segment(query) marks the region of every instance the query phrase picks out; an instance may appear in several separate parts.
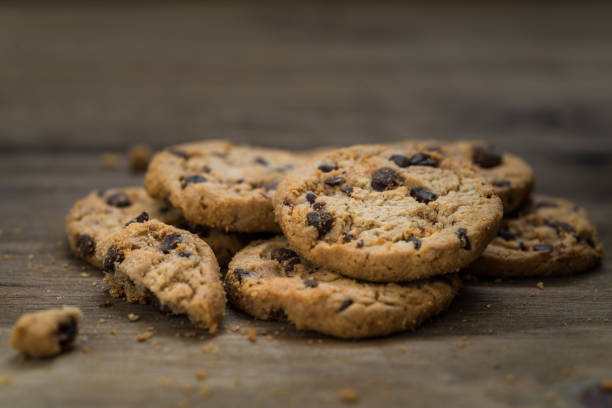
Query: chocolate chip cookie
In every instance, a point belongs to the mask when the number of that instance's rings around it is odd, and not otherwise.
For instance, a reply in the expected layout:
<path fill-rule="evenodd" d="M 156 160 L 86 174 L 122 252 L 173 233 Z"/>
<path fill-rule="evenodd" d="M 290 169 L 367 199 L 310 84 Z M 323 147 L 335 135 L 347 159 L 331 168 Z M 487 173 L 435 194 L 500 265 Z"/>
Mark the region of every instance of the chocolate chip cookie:
<path fill-rule="evenodd" d="M 377 336 L 413 329 L 426 319 L 444 310 L 451 302 L 459 290 L 460 282 L 455 273 L 444 277 L 408 283 L 369 283 L 352 280 L 313 264 L 296 254 L 283 236 L 252 243 L 238 253 L 231 262 L 225 280 L 226 292 L 231 303 L 238 308 L 260 319 L 288 320 L 299 329 L 312 330 L 341 338 L 357 338 Z"/>
<path fill-rule="evenodd" d="M 410 145 L 417 143 L 429 150 L 439 150 L 448 155 L 466 158 L 476 165 L 480 174 L 493 186 L 495 192 L 502 200 L 505 214 L 511 213 L 527 200 L 534 186 L 534 174 L 532 169 L 523 159 L 508 153 L 499 153 L 491 146 L 483 142 L 472 141 L 445 142 L 441 141 L 406 141 Z"/>
<path fill-rule="evenodd" d="M 125 296 L 128 302 L 151 303 L 162 311 L 175 314 L 186 314 L 197 327 L 208 328 L 211 333 L 215 332 L 223 317 L 225 305 L 225 296 L 220 277 L 219 267 L 212 251 L 205 242 L 192 233 L 153 220 L 142 223 L 134 223 L 112 234 L 102 241 L 100 246 L 105 255 L 104 260 L 105 282 L 111 286 L 110 293 L 113 297 Z"/>
<path fill-rule="evenodd" d="M 603 247 L 596 230 L 586 211 L 567 200 L 542 196 L 537 196 L 514 216 L 504 218 L 497 236 L 474 263 L 469 266 L 468 271 L 478 274 L 497 277 L 553 276 L 564 275 L 586 271 L 596 265 L 602 259 Z"/>
<path fill-rule="evenodd" d="M 169 201 L 183 212 L 187 220 L 227 231 L 250 232 L 278 232 L 280 227 L 275 223 L 272 207 L 272 199 L 277 185 L 287 172 L 302 160 L 302 156 L 278 150 L 235 145 L 222 141 L 207 141 L 171 147 L 155 155 L 149 167 L 146 178 L 146 189 L 152 197 Z"/>
<path fill-rule="evenodd" d="M 93 192 L 83 199 L 75 203 L 65 221 L 66 231 L 71 249 L 74 254 L 98 267 L 102 267 L 104 254 L 97 251 L 99 243 L 110 233 L 119 230 L 129 223 L 146 221 L 150 219 L 157 219 L 161 221 L 196 233 L 211 246 L 217 257 L 219 264 L 225 266 L 236 252 L 246 244 L 246 237 L 231 233 L 227 233 L 188 222 L 184 219 L 180 211 L 164 201 L 151 199 L 142 187 L 125 187 L 127 188 L 111 189 L 104 192 Z"/>
<path fill-rule="evenodd" d="M 71 348 L 78 333 L 78 323 L 82 317 L 82 313 L 78 308 L 74 307 L 65 306 L 60 309 L 50 309 L 32 313 L 28 313 L 21 316 L 16 323 L 13 328 L 10 339 L 10 346 L 32 357 L 48 357 L 56 355 Z"/>
<path fill-rule="evenodd" d="M 368 145 L 336 150 L 320 156 L 292 172 L 279 184 L 275 198 L 276 216 L 289 242 L 296 252 L 316 264 L 350 277 L 372 281 L 405 281 L 454 272 L 474 261 L 495 236 L 502 217 L 502 205 L 492 188 L 466 160 L 448 157 L 439 152 L 405 146 Z"/>

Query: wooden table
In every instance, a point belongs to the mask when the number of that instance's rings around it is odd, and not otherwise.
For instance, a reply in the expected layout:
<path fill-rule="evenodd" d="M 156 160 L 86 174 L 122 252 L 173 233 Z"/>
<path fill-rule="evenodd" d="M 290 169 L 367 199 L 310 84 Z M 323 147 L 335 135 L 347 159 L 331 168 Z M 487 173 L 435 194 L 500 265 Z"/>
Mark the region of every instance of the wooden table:
<path fill-rule="evenodd" d="M 311 5 L 132 5 L 0 6 L 0 227 L 0 257 L 0 304 L 0 407 L 167 406 L 333 406 L 341 404 L 337 391 L 347 386 L 359 391 L 361 406 L 580 406 L 611 406 L 612 395 L 598 392 L 599 380 L 612 377 L 612 214 L 610 210 L 612 163 L 612 10 L 609 5 L 442 5 L 434 7 L 346 3 Z M 217 337 L 193 329 L 184 317 L 165 317 L 148 307 L 111 299 L 112 307 L 99 307 L 109 300 L 99 272 L 70 256 L 64 243 L 63 219 L 73 202 L 92 189 L 143 183 L 141 175 L 130 174 L 124 162 L 117 170 L 102 170 L 99 155 L 112 151 L 124 154 L 133 143 L 145 143 L 155 148 L 189 140 L 215 138 L 295 149 L 409 138 L 483 138 L 526 158 L 537 172 L 537 191 L 567 197 L 588 208 L 609 250 L 601 267 L 587 274 L 561 279 L 545 279 L 543 291 L 536 288 L 537 279 L 498 282 L 485 280 L 468 284 L 450 310 L 416 331 L 380 339 L 350 342 L 302 332 L 280 323 L 256 321 L 230 308 Z M 6 345 L 12 324 L 22 313 L 65 304 L 76 305 L 86 313 L 76 350 L 51 360 L 25 360 Z M 154 326 L 156 333 L 148 342 L 136 342 L 136 335 Z M 250 343 L 244 331 L 257 329 L 257 343 Z M 209 374 L 201 382 L 195 375 L 202 367 Z M 128 312 L 142 316 L 138 322 L 129 322 Z"/>

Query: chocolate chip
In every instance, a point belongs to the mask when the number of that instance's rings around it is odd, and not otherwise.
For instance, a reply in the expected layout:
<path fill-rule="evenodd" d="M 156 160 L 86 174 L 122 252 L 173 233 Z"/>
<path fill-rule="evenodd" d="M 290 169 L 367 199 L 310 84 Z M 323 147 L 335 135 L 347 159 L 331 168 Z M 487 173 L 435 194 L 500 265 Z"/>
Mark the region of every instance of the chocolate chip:
<path fill-rule="evenodd" d="M 535 245 L 532 247 L 533 251 L 551 251 L 553 250 L 553 246 L 549 244 L 537 244 L 539 245 Z"/>
<path fill-rule="evenodd" d="M 455 231 L 460 241 L 460 248 L 467 250 L 471 250 L 471 244 L 469 238 L 467 234 L 467 230 L 464 228 L 459 228 Z"/>
<path fill-rule="evenodd" d="M 206 182 L 207 180 L 204 176 L 198 175 L 192 175 L 184 178 L 181 185 L 183 189 L 189 184 L 193 184 L 202 183 Z"/>
<path fill-rule="evenodd" d="M 331 229 L 333 225 L 333 218 L 331 214 L 324 210 L 319 210 L 315 212 L 309 212 L 306 217 L 307 219 L 307 224 L 316 228 L 318 232 L 320 237 L 324 236 Z"/>
<path fill-rule="evenodd" d="M 170 153 L 174 155 L 182 158 L 186 160 L 189 159 L 189 155 L 185 152 L 181 150 L 177 149 L 171 149 L 173 148 L 166 150 Z"/>
<path fill-rule="evenodd" d="M 191 253 L 187 251 L 180 251 L 177 255 L 180 257 L 189 258 L 191 255 Z"/>
<path fill-rule="evenodd" d="M 401 184 L 401 180 L 397 174 L 393 169 L 386 167 L 382 167 L 374 172 L 372 176 L 371 187 L 376 191 L 380 191 L 391 190 L 397 188 Z"/>
<path fill-rule="evenodd" d="M 585 241 L 586 241 L 586 242 L 591 248 L 595 248 L 595 243 L 592 238 L 592 237 L 588 236 L 590 237 L 587 237 Z"/>
<path fill-rule="evenodd" d="M 339 313 L 345 310 L 349 307 L 354 303 L 352 299 L 346 299 L 340 306 L 337 310 L 337 313 Z"/>
<path fill-rule="evenodd" d="M 437 199 L 437 195 L 431 191 L 427 189 L 419 187 L 413 187 L 410 192 L 410 195 L 414 198 L 419 202 L 427 204 L 428 203 Z"/>
<path fill-rule="evenodd" d="M 512 241 L 516 239 L 515 235 L 512 233 L 510 231 L 507 227 L 503 227 L 498 231 L 498 235 L 506 241 Z"/>
<path fill-rule="evenodd" d="M 268 166 L 268 161 L 262 157 L 256 157 L 254 161 L 258 164 L 265 166 Z"/>
<path fill-rule="evenodd" d="M 336 177 L 331 177 L 324 180 L 324 183 L 330 186 L 336 186 L 344 182 L 344 178 L 340 176 Z"/>
<path fill-rule="evenodd" d="M 482 168 L 490 168 L 495 167 L 501 164 L 502 160 L 502 156 L 494 151 L 493 147 L 489 146 L 484 147 L 482 146 L 474 146 L 472 150 L 472 159 L 474 163 L 479 165 Z"/>
<path fill-rule="evenodd" d="M 125 226 L 127 226 L 133 223 L 141 223 L 145 222 L 149 220 L 149 216 L 148 213 L 144 212 L 143 212 L 135 218 L 126 223 Z"/>
<path fill-rule="evenodd" d="M 353 190 L 353 188 L 348 186 L 344 186 L 340 188 L 341 191 L 345 193 L 349 196 L 352 194 Z"/>
<path fill-rule="evenodd" d="M 305 279 L 307 280 L 303 280 L 304 287 L 305 286 L 311 288 L 315 288 L 318 286 L 318 282 L 314 280 L 310 279 Z"/>
<path fill-rule="evenodd" d="M 289 206 L 292 204 L 287 200 L 283 200 L 283 205 L 285 206 Z"/>
<path fill-rule="evenodd" d="M 555 229 L 559 235 L 562 231 L 564 232 L 573 233 L 575 232 L 575 228 L 571 225 L 565 222 L 559 221 L 554 221 L 550 223 L 549 222 L 548 227 Z"/>
<path fill-rule="evenodd" d="M 178 244 L 182 242 L 182 237 L 180 234 L 176 233 L 171 233 L 167 235 L 166 235 L 162 243 L 161 247 L 162 253 L 167 254 L 171 252 L 171 250 L 172 250 L 177 248 Z"/>
<path fill-rule="evenodd" d="M 403 155 L 395 154 L 388 158 L 391 162 L 392 161 L 398 166 L 402 168 L 408 167 L 411 164 L 409 159 L 405 156 Z"/>
<path fill-rule="evenodd" d="M 284 271 L 286 272 L 293 271 L 295 265 L 300 264 L 301 262 L 300 258 L 297 257 L 295 258 L 290 259 L 284 267 Z"/>
<path fill-rule="evenodd" d="M 279 262 L 282 262 L 298 256 L 293 250 L 286 248 L 276 248 L 271 251 L 270 255 L 271 259 L 275 260 Z"/>
<path fill-rule="evenodd" d="M 104 262 L 104 271 L 111 272 L 115 271 L 115 263 L 119 263 L 123 262 L 124 258 L 124 254 L 120 251 L 117 246 L 113 245 L 108 248 Z"/>
<path fill-rule="evenodd" d="M 356 247 L 359 248 L 363 248 L 364 244 L 364 241 L 361 239 L 356 242 Z"/>
<path fill-rule="evenodd" d="M 438 164 L 437 160 L 426 154 L 422 153 L 417 153 L 411 157 L 410 160 L 410 165 L 426 166 L 430 166 L 434 167 L 438 165 Z"/>
<path fill-rule="evenodd" d="M 306 198 L 309 203 L 312 204 L 314 203 L 317 197 L 314 193 L 310 192 L 309 191 L 306 195 Z"/>
<path fill-rule="evenodd" d="M 527 251 L 528 249 L 524 243 L 522 242 L 520 242 L 519 245 L 520 250 L 523 251 Z"/>
<path fill-rule="evenodd" d="M 343 239 L 344 242 L 350 242 L 354 237 L 354 235 L 350 233 L 348 234 L 346 234 Z"/>
<path fill-rule="evenodd" d="M 212 169 L 207 165 L 204 165 L 202 169 L 202 171 L 206 173 L 210 173 Z"/>
<path fill-rule="evenodd" d="M 118 192 L 118 193 L 113 194 L 107 198 L 106 203 L 109 205 L 120 208 L 126 207 L 131 205 L 132 203 L 129 197 L 126 193 L 122 192 Z"/>
<path fill-rule="evenodd" d="M 240 184 L 244 183 L 245 179 L 244 178 L 240 178 L 236 180 L 237 185 L 238 184 Z"/>
<path fill-rule="evenodd" d="M 496 186 L 494 187 L 507 188 L 511 187 L 511 182 L 506 180 L 504 181 L 497 182 L 492 185 Z"/>
<path fill-rule="evenodd" d="M 318 202 L 312 205 L 313 209 L 318 210 L 320 210 L 325 207 L 326 203 L 324 202 Z"/>
<path fill-rule="evenodd" d="M 405 241 L 410 242 L 411 242 L 414 244 L 414 248 L 415 250 L 419 250 L 421 247 L 421 240 L 413 236 L 411 236 Z"/>
<path fill-rule="evenodd" d="M 265 199 L 270 200 L 271 198 L 271 197 L 264 193 L 260 193 L 260 196 L 264 198 Z"/>
<path fill-rule="evenodd" d="M 243 278 L 247 278 L 252 276 L 251 273 L 242 269 L 235 269 L 233 272 L 233 274 L 240 283 L 242 282 Z"/>
<path fill-rule="evenodd" d="M 81 256 L 86 257 L 92 256 L 95 252 L 96 245 L 93 239 L 90 235 L 87 234 L 77 235 L 76 241 L 76 245 L 80 252 Z"/>
<path fill-rule="evenodd" d="M 58 327 L 57 331 L 57 335 L 58 343 L 61 349 L 64 350 L 71 346 L 76 336 L 78 329 L 77 322 L 74 317 L 70 317 L 67 322 L 61 322 Z"/>
<path fill-rule="evenodd" d="M 326 173 L 335 170 L 336 168 L 335 166 L 327 164 L 320 164 L 318 167 L 319 170 Z"/>
<path fill-rule="evenodd" d="M 443 150 L 440 147 L 436 146 L 429 146 L 424 149 L 431 152 L 440 152 Z"/>

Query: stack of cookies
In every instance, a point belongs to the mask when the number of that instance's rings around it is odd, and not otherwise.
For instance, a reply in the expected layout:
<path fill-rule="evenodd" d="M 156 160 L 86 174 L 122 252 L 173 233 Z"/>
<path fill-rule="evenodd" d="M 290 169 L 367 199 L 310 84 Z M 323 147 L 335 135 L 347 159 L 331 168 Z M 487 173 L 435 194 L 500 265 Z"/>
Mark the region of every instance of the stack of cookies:
<path fill-rule="evenodd" d="M 532 169 L 520 158 L 507 154 L 500 155 L 482 143 L 464 142 L 409 141 L 386 145 L 362 145 L 327 151 L 300 153 L 235 145 L 221 141 L 208 141 L 171 147 L 155 155 L 147 171 L 146 186 L 94 192 L 75 204 L 65 222 L 72 252 L 103 270 L 112 295 L 132 302 L 149 303 L 167 313 L 186 314 L 195 325 L 215 332 L 221 323 L 227 299 L 235 307 L 257 318 L 289 321 L 299 328 L 345 338 L 378 336 L 411 329 L 447 307 L 459 291 L 461 270 L 496 277 L 558 275 L 584 271 L 594 266 L 602 257 L 602 245 L 585 211 L 566 200 L 531 196 L 534 180 Z"/>

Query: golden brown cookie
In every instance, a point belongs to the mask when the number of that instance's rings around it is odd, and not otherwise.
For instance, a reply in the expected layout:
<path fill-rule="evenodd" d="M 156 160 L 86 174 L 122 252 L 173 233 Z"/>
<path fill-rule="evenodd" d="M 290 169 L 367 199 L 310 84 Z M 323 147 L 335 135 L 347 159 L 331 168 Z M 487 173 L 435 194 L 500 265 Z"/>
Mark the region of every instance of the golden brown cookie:
<path fill-rule="evenodd" d="M 233 233 L 227 233 L 207 227 L 187 222 L 179 211 L 166 202 L 151 199 L 142 187 L 126 187 L 108 190 L 104 192 L 93 192 L 75 204 L 66 219 L 65 224 L 70 247 L 74 254 L 98 267 L 102 267 L 104 254 L 97 251 L 98 245 L 107 235 L 120 229 L 130 222 L 143 222 L 150 219 L 156 219 L 168 224 L 196 233 L 211 246 L 220 265 L 225 266 L 234 254 L 248 242 L 247 238 Z"/>
<path fill-rule="evenodd" d="M 275 202 L 277 220 L 294 250 L 307 259 L 321 266 L 353 278 L 374 281 L 401 281 L 418 279 L 457 271 L 476 259 L 495 235 L 502 217 L 502 205 L 492 188 L 466 160 L 447 157 L 439 153 L 406 146 L 363 145 L 333 151 L 317 158 L 290 173 L 278 186 Z"/>
<path fill-rule="evenodd" d="M 186 314 L 197 327 L 208 328 L 211 333 L 215 332 L 223 317 L 225 306 L 225 296 L 220 278 L 219 266 L 211 249 L 205 242 L 192 233 L 153 220 L 140 223 L 134 223 L 108 236 L 100 245 L 104 255 L 105 282 L 111 286 L 110 294 L 115 297 L 125 296 L 128 302 L 151 303 L 162 311 L 177 314 Z"/>
<path fill-rule="evenodd" d="M 254 242 L 239 252 L 231 262 L 225 280 L 226 291 L 231 303 L 238 308 L 260 319 L 288 320 L 300 329 L 311 330 L 342 338 L 358 338 L 384 335 L 414 328 L 428 318 L 441 312 L 449 305 L 459 290 L 460 282 L 455 273 L 439 278 L 400 284 L 392 283 L 387 284 L 363 282 L 345 278 L 324 268 L 317 266 L 298 256 L 283 237 L 277 237 L 272 239 Z"/>
<path fill-rule="evenodd" d="M 160 199 L 167 200 L 184 213 L 185 218 L 192 222 L 227 231 L 248 232 L 276 232 L 280 230 L 275 222 L 272 207 L 272 198 L 278 183 L 288 171 L 301 162 L 303 156 L 279 150 L 234 145 L 228 142 L 218 141 L 206 141 L 181 145 L 169 148 L 155 155 L 148 169 L 146 179 L 146 189 L 151 196 Z"/>
<path fill-rule="evenodd" d="M 493 240 L 478 259 L 468 267 L 469 271 L 477 274 L 498 277 L 556 276 L 582 272 L 594 267 L 601 259 L 603 252 L 603 246 L 598 236 L 596 228 L 589 218 L 587 211 L 564 199 L 541 196 L 535 196 L 517 215 L 504 218 L 497 237 Z"/>
<path fill-rule="evenodd" d="M 56 355 L 72 347 L 78 332 L 78 323 L 82 316 L 82 312 L 76 307 L 65 306 L 60 309 L 50 309 L 37 312 L 24 314 L 18 320 L 13 328 L 11 335 L 10 342 L 10 346 L 32 357 L 48 357 Z"/>

